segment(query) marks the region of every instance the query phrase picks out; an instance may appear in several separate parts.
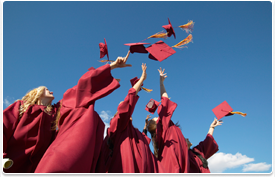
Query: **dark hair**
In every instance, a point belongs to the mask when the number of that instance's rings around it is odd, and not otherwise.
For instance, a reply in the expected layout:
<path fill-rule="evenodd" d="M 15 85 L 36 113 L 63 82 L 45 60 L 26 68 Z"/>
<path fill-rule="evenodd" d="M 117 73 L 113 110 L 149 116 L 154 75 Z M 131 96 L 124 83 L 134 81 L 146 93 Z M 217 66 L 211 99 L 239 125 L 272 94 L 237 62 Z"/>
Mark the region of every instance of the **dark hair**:
<path fill-rule="evenodd" d="M 179 121 L 175 124 L 173 124 L 181 129 L 179 122 Z"/>
<path fill-rule="evenodd" d="M 197 155 L 202 162 L 203 163 L 203 167 L 206 168 L 208 167 L 208 163 L 206 159 L 202 157 L 200 153 L 197 152 L 193 149 L 189 149 L 196 155 Z"/>
<path fill-rule="evenodd" d="M 158 149 L 156 141 L 156 131 L 157 125 L 155 121 L 151 119 L 152 120 L 148 121 L 148 125 L 147 128 L 151 135 L 152 143 L 154 150 L 154 154 L 156 157 L 157 159 L 158 157 Z"/>

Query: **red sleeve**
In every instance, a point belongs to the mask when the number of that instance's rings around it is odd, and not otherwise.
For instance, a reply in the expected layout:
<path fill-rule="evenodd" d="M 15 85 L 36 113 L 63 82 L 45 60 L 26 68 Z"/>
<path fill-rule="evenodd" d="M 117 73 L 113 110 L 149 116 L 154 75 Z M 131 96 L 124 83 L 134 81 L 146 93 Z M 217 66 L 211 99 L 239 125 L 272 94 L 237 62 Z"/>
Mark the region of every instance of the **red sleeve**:
<path fill-rule="evenodd" d="M 12 104 L 3 111 L 3 156 L 6 156 L 7 154 L 5 152 L 7 148 L 7 142 L 8 142 L 10 138 L 13 134 L 19 121 L 19 112 L 20 106 L 22 101 L 18 101 Z"/>
<path fill-rule="evenodd" d="M 162 97 L 161 100 L 161 104 L 159 108 L 158 109 L 158 113 L 160 120 L 161 123 L 163 128 L 163 131 L 167 130 L 170 125 L 170 121 L 173 113 L 175 110 L 177 106 L 177 104 L 173 102 L 166 97 Z"/>
<path fill-rule="evenodd" d="M 140 96 L 136 95 L 136 91 L 134 88 L 130 88 L 132 89 L 129 89 L 128 94 L 125 98 L 123 102 L 119 105 L 117 109 L 117 113 L 115 117 L 111 120 L 109 129 L 108 130 L 108 135 L 112 135 L 110 134 L 113 133 L 118 130 L 118 131 L 122 131 L 125 129 L 129 122 L 133 112 L 136 104 Z"/>
<path fill-rule="evenodd" d="M 112 92 L 120 86 L 117 80 L 112 77 L 111 73 L 111 69 L 109 64 L 100 67 L 96 69 L 92 68 L 88 69 L 90 70 L 84 74 L 79 80 L 77 85 L 70 89 L 65 92 L 63 96 L 63 100 L 62 104 L 67 107 L 75 108 L 76 107 L 87 107 L 96 100 L 106 96 Z"/>
<path fill-rule="evenodd" d="M 212 135 L 208 134 L 207 135 L 204 141 L 202 141 L 195 147 L 193 148 L 199 150 L 204 155 L 205 159 L 208 159 L 209 158 L 219 150 L 218 147 L 218 145 L 214 139 L 214 137 Z"/>

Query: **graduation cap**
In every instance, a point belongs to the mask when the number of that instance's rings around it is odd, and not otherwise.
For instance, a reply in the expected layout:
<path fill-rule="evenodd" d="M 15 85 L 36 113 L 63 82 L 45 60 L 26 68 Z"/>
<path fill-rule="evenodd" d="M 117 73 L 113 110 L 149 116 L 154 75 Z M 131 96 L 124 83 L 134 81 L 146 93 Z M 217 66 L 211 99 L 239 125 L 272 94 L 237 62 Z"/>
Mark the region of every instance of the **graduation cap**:
<path fill-rule="evenodd" d="M 149 56 L 150 59 L 156 60 L 161 62 L 162 61 L 175 53 L 177 52 L 161 40 L 152 45 L 146 48 L 146 50 L 150 53 Z"/>
<path fill-rule="evenodd" d="M 132 87 L 140 80 L 136 77 L 135 77 L 130 80 Z M 139 91 L 142 89 L 149 93 L 153 90 L 151 89 L 149 89 L 142 87 L 141 88 Z M 143 85 L 144 84 L 140 85 L 143 86 Z"/>
<path fill-rule="evenodd" d="M 170 24 L 161 26 L 166 30 L 168 34 L 166 35 L 169 37 L 172 35 L 174 35 L 174 38 L 176 38 L 174 30 L 168 17 L 168 21 L 169 23 Z"/>
<path fill-rule="evenodd" d="M 107 44 L 105 39 L 104 37 L 104 42 L 106 43 L 99 43 L 100 53 L 100 58 L 103 58 L 107 53 L 107 56 L 108 60 L 98 60 L 101 62 L 105 62 L 110 61 L 109 58 Z"/>
<path fill-rule="evenodd" d="M 136 52 L 137 53 L 147 53 L 149 52 L 145 49 L 144 44 L 151 44 L 149 43 L 143 43 L 140 42 L 136 43 L 128 43 L 123 45 L 131 46 L 130 47 L 130 52 L 132 53 Z"/>
<path fill-rule="evenodd" d="M 147 104 L 145 108 L 145 110 L 151 113 L 151 114 L 155 114 L 154 113 L 159 105 L 160 103 L 153 99 L 150 99 L 150 100 Z"/>
<path fill-rule="evenodd" d="M 225 101 L 223 102 L 216 107 L 212 109 L 213 113 L 214 113 L 218 120 L 225 116 L 229 116 L 235 114 L 239 114 L 243 116 L 244 118 L 247 114 L 246 113 L 238 112 L 232 112 L 233 110 L 233 108 Z"/>

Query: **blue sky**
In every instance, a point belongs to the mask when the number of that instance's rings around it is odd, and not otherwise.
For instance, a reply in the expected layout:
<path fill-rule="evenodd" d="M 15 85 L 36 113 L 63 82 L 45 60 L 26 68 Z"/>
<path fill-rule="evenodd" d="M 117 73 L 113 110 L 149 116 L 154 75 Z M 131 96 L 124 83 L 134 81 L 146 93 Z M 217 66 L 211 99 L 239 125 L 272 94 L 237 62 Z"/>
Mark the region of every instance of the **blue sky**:
<path fill-rule="evenodd" d="M 241 111 L 247 113 L 246 117 L 235 115 L 223 118 L 223 125 L 216 128 L 214 132 L 214 137 L 219 146 L 219 150 L 209 161 L 210 171 L 218 173 L 270 173 L 272 168 L 272 3 L 267 1 L 253 2 L 246 1 L 242 2 L 235 1 L 229 2 L 197 2 L 179 1 L 169 2 L 163 1 L 113 2 L 95 1 L 71 2 L 16 2 L 8 1 L 3 3 L 3 109 L 16 100 L 21 98 L 30 90 L 42 85 L 47 86 L 55 95 L 54 104 L 62 98 L 64 92 L 75 85 L 80 77 L 92 66 L 96 68 L 104 64 L 99 62 L 99 42 L 107 41 L 110 59 L 115 59 L 119 56 L 125 56 L 129 48 L 125 43 L 138 42 L 155 33 L 163 30 L 162 25 L 168 24 L 168 17 L 174 27 L 185 24 L 190 20 L 194 20 L 193 43 L 188 43 L 188 47 L 182 50 L 176 49 L 176 53 L 162 62 L 155 61 L 148 58 L 148 54 L 131 53 L 128 62 L 133 67 L 113 70 L 113 77 L 121 79 L 121 87 L 108 96 L 96 102 L 95 107 L 107 126 L 111 117 L 115 114 L 118 103 L 124 99 L 131 85 L 129 80 L 135 76 L 141 77 L 141 63 L 147 63 L 147 79 L 144 83 L 144 87 L 154 89 L 150 94 L 143 91 L 139 93 L 140 98 L 133 114 L 133 125 L 142 132 L 146 115 L 145 106 L 151 98 L 160 100 L 158 67 L 164 68 L 168 76 L 165 81 L 165 85 L 168 95 L 178 106 L 172 118 L 174 122 L 179 121 L 183 135 L 196 145 L 204 139 L 215 116 L 211 110 L 222 102 L 226 100 L 235 111 Z M 186 38 L 188 34 L 175 27 L 176 39 L 172 37 L 165 39 L 149 39 L 145 41 L 152 44 L 160 40 L 171 46 Z"/>

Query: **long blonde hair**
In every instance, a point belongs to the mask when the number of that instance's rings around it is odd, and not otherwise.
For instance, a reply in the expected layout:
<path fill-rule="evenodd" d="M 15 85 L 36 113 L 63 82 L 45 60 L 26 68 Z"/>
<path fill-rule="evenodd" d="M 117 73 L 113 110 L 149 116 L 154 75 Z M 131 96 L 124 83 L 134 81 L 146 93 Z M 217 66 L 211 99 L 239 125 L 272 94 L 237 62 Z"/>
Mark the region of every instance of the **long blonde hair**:
<path fill-rule="evenodd" d="M 23 102 L 23 103 L 21 106 L 20 104 L 19 117 L 22 117 L 23 113 L 27 110 L 29 106 L 31 106 L 35 104 L 37 104 L 37 102 L 40 97 L 43 93 L 46 88 L 45 86 L 41 86 L 39 87 L 34 89 L 30 91 L 21 99 Z M 49 112 L 52 110 L 52 105 L 47 105 L 46 111 Z"/>

